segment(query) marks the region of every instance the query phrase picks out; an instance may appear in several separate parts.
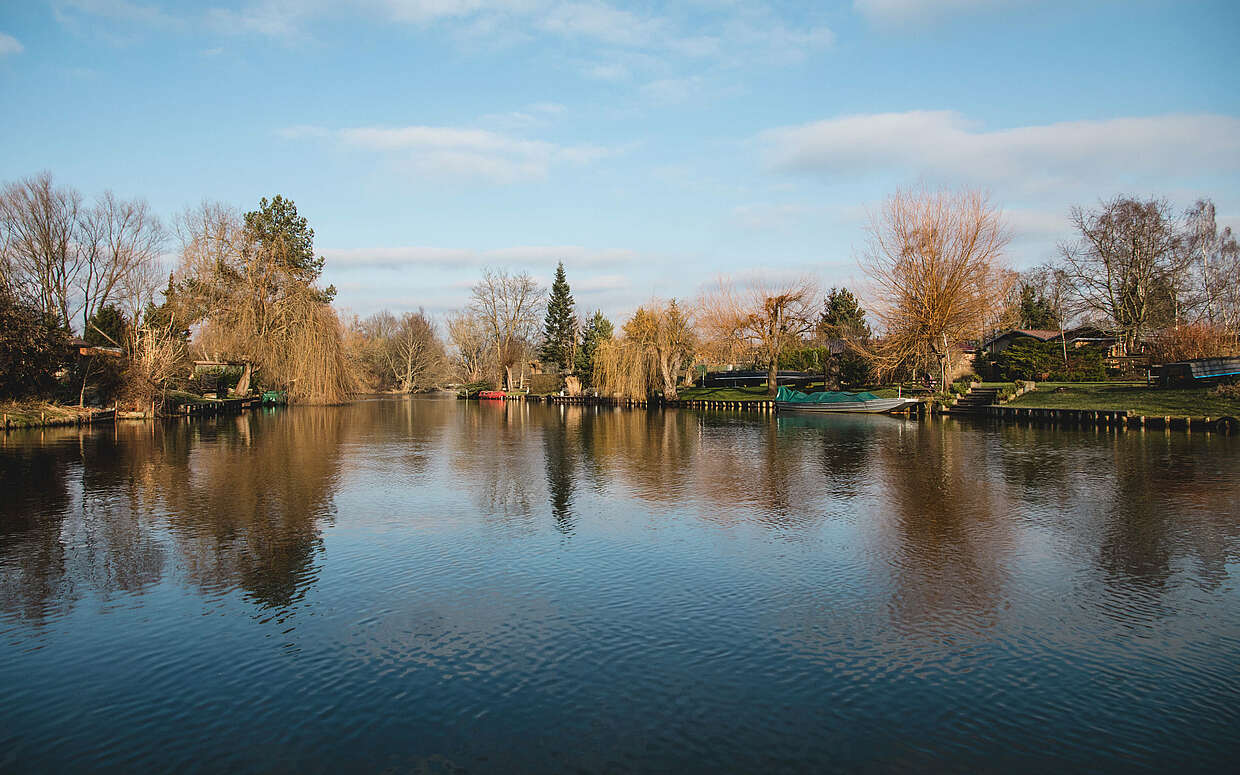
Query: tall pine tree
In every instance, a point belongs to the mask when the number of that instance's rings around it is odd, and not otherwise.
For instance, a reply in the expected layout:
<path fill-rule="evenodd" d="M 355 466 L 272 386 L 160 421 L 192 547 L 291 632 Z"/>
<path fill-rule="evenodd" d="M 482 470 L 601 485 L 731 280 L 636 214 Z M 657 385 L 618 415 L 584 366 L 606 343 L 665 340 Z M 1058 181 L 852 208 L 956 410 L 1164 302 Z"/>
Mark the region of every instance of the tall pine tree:
<path fill-rule="evenodd" d="M 573 366 L 576 333 L 575 328 L 574 303 L 566 277 L 563 263 L 559 262 L 548 300 L 545 319 L 543 343 L 538 356 L 545 366 L 553 366 L 566 371 L 571 370 Z"/>

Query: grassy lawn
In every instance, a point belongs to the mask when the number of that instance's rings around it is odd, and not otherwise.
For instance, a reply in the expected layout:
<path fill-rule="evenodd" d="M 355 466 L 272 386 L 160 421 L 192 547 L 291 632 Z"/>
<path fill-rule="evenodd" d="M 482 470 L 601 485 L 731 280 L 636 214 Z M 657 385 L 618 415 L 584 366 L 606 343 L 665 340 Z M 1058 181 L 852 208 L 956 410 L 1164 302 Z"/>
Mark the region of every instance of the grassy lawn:
<path fill-rule="evenodd" d="M 678 400 L 742 401 L 765 400 L 769 399 L 765 385 L 757 387 L 713 387 L 705 388 L 695 387 L 678 390 Z"/>
<path fill-rule="evenodd" d="M 1100 410 L 1129 410 L 1138 414 L 1153 416 L 1240 416 L 1240 401 L 1213 394 L 1211 387 L 1162 388 L 1146 386 L 1142 383 L 1048 383 L 1038 383 L 1037 389 L 1020 397 L 1006 405 L 1016 407 Z"/>

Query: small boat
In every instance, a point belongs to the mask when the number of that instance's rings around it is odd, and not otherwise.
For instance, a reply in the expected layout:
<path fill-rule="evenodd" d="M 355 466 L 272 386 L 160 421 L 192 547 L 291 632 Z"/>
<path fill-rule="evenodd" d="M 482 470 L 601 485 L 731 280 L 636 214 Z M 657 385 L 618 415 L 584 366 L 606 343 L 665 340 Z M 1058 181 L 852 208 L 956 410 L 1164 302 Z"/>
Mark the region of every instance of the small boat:
<path fill-rule="evenodd" d="M 854 393 L 844 392 L 830 392 L 804 393 L 781 385 L 778 391 L 775 404 L 777 411 L 816 412 L 836 412 L 883 413 L 899 410 L 918 402 L 914 399 L 896 398 L 884 399 L 867 392 Z"/>

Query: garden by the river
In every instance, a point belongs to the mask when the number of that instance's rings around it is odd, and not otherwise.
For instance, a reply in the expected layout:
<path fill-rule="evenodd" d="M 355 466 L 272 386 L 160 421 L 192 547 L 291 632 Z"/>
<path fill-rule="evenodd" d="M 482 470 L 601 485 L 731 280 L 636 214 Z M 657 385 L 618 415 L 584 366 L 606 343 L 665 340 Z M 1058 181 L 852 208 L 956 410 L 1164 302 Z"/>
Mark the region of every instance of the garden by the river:
<path fill-rule="evenodd" d="M 1027 427 L 961 419 L 785 415 L 387 398 L 339 407 L 295 407 L 211 418 L 10 432 L 0 439 L 0 770 L 42 771 L 825 772 L 1220 771 L 1234 765 L 1240 736 L 1240 437 L 1212 433 Z"/>

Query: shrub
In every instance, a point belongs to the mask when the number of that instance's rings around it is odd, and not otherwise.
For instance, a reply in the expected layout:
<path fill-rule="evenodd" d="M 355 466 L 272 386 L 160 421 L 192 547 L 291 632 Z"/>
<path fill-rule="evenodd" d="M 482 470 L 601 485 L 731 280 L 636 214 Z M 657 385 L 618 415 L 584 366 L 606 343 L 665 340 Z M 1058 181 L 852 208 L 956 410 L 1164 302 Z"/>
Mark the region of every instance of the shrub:
<path fill-rule="evenodd" d="M 1153 338 L 1150 344 L 1151 354 L 1155 361 L 1165 363 L 1204 358 L 1226 357 L 1240 354 L 1240 346 L 1235 335 L 1229 332 L 1225 328 L 1204 323 L 1196 323 L 1166 329 Z"/>
<path fill-rule="evenodd" d="M 1045 379 L 1048 373 L 1063 363 L 1059 343 L 1055 342 L 1041 342 L 1031 339 L 1022 338 L 1015 341 L 995 358 L 995 364 L 1004 380 L 1028 379 L 1033 380 Z"/>
<path fill-rule="evenodd" d="M 68 355 L 67 335 L 55 319 L 0 289 L 0 398 L 15 399 L 37 396 L 46 397 L 56 386 L 55 373 L 65 361 Z"/>
<path fill-rule="evenodd" d="M 1095 347 L 1085 347 L 1068 350 L 1066 367 L 1063 360 L 1062 344 L 1056 340 L 1041 342 L 1030 339 L 1019 339 L 996 357 L 995 362 L 996 375 L 1000 380 L 1067 381 L 1099 381 L 1107 378 L 1103 350 Z"/>
<path fill-rule="evenodd" d="M 1058 368 L 1050 372 L 1049 379 L 1053 381 L 1076 382 L 1099 381 L 1106 379 L 1107 374 L 1103 351 L 1099 348 L 1087 347 L 1068 351 L 1068 366 L 1064 368 L 1061 361 Z"/>
<path fill-rule="evenodd" d="M 1240 382 L 1232 382 L 1218 385 L 1211 390 L 1211 394 L 1223 398 L 1235 400 L 1240 400 Z"/>

